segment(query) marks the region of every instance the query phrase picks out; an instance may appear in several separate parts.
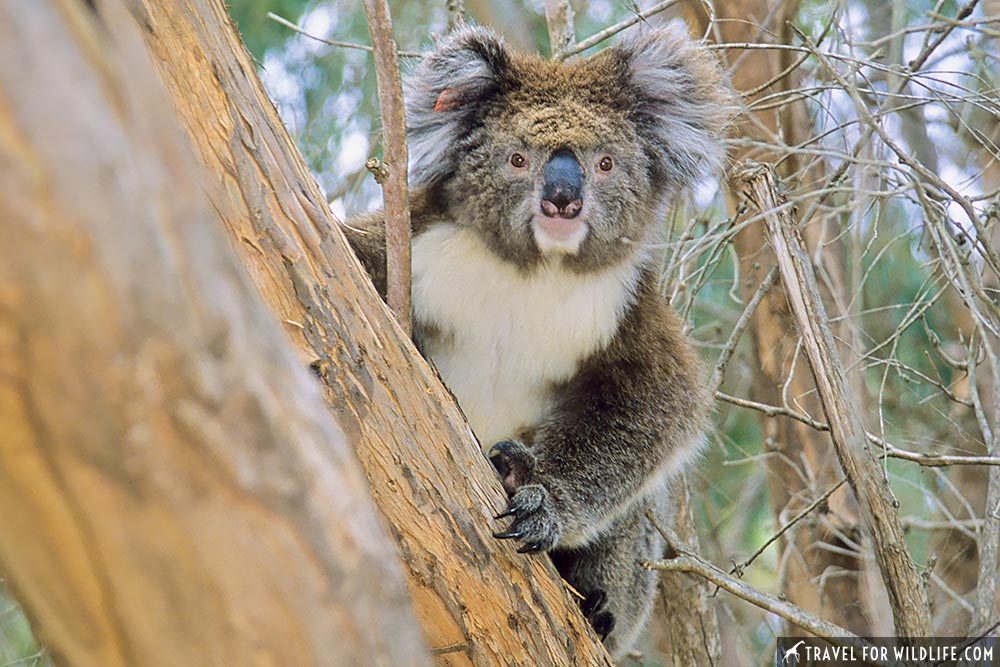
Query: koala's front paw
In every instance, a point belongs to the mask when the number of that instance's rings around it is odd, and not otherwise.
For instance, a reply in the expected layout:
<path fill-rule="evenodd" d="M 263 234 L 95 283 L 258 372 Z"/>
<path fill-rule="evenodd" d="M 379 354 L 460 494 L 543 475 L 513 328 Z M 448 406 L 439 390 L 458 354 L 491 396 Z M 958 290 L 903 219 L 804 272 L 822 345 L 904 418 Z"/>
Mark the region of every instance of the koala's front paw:
<path fill-rule="evenodd" d="M 506 440 L 494 444 L 490 449 L 487 455 L 500 476 L 505 490 L 509 496 L 513 496 L 519 488 L 528 483 L 535 465 L 535 456 L 525 444 L 517 440 Z"/>
<path fill-rule="evenodd" d="M 513 495 L 505 510 L 496 516 L 496 520 L 506 517 L 514 517 L 514 521 L 506 531 L 494 533 L 496 539 L 516 539 L 524 544 L 518 549 L 518 553 L 535 553 L 548 550 L 555 546 L 562 531 L 562 523 L 557 514 L 554 502 L 549 492 L 544 486 L 537 484 L 528 484 L 520 487 Z"/>

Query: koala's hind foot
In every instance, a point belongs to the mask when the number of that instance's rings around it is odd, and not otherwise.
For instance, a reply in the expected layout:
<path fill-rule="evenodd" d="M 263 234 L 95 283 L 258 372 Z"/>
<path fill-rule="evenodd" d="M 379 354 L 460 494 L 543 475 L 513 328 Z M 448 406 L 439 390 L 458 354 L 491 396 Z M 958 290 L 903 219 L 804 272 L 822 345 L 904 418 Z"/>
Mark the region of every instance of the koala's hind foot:
<path fill-rule="evenodd" d="M 580 603 L 582 612 L 603 642 L 614 628 L 616 623 L 614 615 L 606 609 L 607 605 L 607 593 L 601 589 L 594 589 Z"/>
<path fill-rule="evenodd" d="M 629 650 L 648 619 L 655 597 L 657 573 L 641 566 L 643 562 L 657 560 L 662 557 L 665 542 L 645 516 L 646 504 L 640 503 L 613 523 L 610 528 L 594 541 L 578 549 L 552 550 L 551 555 L 561 575 L 585 598 L 581 605 L 584 613 L 613 656 L 619 657 Z"/>

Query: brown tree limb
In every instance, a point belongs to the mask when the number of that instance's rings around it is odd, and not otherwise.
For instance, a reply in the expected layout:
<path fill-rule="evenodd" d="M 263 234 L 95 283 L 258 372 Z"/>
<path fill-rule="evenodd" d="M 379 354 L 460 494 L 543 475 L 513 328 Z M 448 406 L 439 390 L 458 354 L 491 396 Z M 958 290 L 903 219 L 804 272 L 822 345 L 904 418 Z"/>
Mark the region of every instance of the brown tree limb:
<path fill-rule="evenodd" d="M 378 96 L 381 112 L 383 135 L 384 163 L 389 164 L 389 172 L 384 181 L 378 181 L 382 187 L 385 216 L 387 302 L 407 336 L 411 335 L 411 246 L 410 241 L 411 229 L 407 187 L 408 154 L 406 140 L 405 113 L 396 44 L 393 35 L 391 17 L 387 0 L 363 0 L 373 48 Z"/>
<path fill-rule="evenodd" d="M 550 46 L 550 52 L 553 59 L 561 59 L 561 55 L 575 43 L 574 14 L 569 0 L 545 0 L 545 13 Z"/>
<path fill-rule="evenodd" d="M 264 90 L 220 0 L 128 0 L 174 105 L 211 179 L 204 185 L 233 245 L 262 296 L 285 326 L 304 363 L 315 361 L 340 424 L 352 440 L 370 482 L 372 495 L 399 547 L 423 632 L 442 665 L 529 664 L 543 666 L 612 664 L 547 559 L 516 554 L 511 546 L 494 541 L 492 514 L 506 503 L 501 487 L 453 400 L 389 315 L 349 248 Z"/>
<path fill-rule="evenodd" d="M 847 638 L 857 640 L 857 636 L 802 609 L 793 604 L 758 589 L 728 574 L 711 564 L 693 555 L 684 555 L 676 558 L 649 563 L 649 567 L 664 572 L 687 572 L 703 578 L 722 589 L 744 600 L 776 615 L 818 637 L 828 639 Z"/>
<path fill-rule="evenodd" d="M 779 285 L 765 293 L 747 328 L 752 375 L 744 405 L 770 416 L 787 413 L 791 420 L 759 419 L 762 441 L 770 443 L 777 455 L 765 458 L 767 485 L 776 525 L 782 524 L 782 517 L 797 514 L 819 488 L 827 488 L 843 476 L 827 435 L 816 429 L 811 416 L 821 411 L 805 359 L 800 354 L 794 323 Z M 775 95 L 789 95 L 800 87 L 800 73 L 793 66 L 799 54 L 786 48 L 789 37 L 785 23 L 793 19 L 799 3 L 761 0 L 717 0 L 711 3 L 715 16 L 704 3 L 688 0 L 683 6 L 695 32 L 712 35 L 729 60 L 732 85 L 745 96 L 747 106 L 739 132 L 750 140 L 745 147 L 736 149 L 732 158 L 737 161 L 749 157 L 782 163 L 782 172 L 794 179 L 819 180 L 822 176 L 807 155 L 767 153 L 773 145 L 800 145 L 812 135 L 808 112 L 802 102 L 763 109 L 759 93 L 772 90 Z M 858 524 L 851 494 L 843 488 L 830 498 L 830 521 L 807 523 L 780 539 L 781 593 L 804 609 L 862 636 L 872 628 L 861 584 L 864 561 L 846 550 L 814 550 L 813 544 L 843 544 L 843 531 Z M 765 228 L 756 212 L 746 212 L 736 196 L 728 196 L 734 224 L 733 246 L 739 257 L 739 279 L 743 303 L 751 303 L 775 264 L 768 247 Z M 825 269 L 833 276 L 838 275 L 840 245 L 825 244 L 822 255 Z M 821 221 L 806 228 L 811 242 L 818 243 L 829 223 Z M 845 575 L 829 579 L 825 573 L 837 571 Z M 811 208 L 817 200 L 809 197 L 802 202 Z M 777 412 L 759 406 L 776 406 Z"/>
<path fill-rule="evenodd" d="M 926 467 L 943 467 L 960 465 L 971 466 L 1000 466 L 1000 456 L 952 455 L 910 451 L 899 448 L 876 435 L 866 431 L 865 435 L 869 442 L 881 449 L 880 456 L 913 462 Z M 829 424 L 812 418 L 788 406 L 769 405 L 730 395 L 717 390 L 714 395 L 716 399 L 737 406 L 758 411 L 768 417 L 786 416 L 816 430 L 825 432 L 830 430 Z"/>
<path fill-rule="evenodd" d="M 829 422 L 835 450 L 858 502 L 863 517 L 870 530 L 873 547 L 888 594 L 897 633 L 904 637 L 930 636 L 931 628 L 929 602 L 925 583 L 908 553 L 898 515 L 892 501 L 892 493 L 878 463 L 878 453 L 870 449 L 855 401 L 850 392 L 816 284 L 811 262 L 788 209 L 766 216 L 769 239 L 777 260 L 787 300 L 798 325 L 820 397 Z M 782 203 L 776 189 L 775 177 L 769 167 L 746 162 L 734 174 L 733 178 L 748 199 L 762 212 L 772 211 Z"/>
<path fill-rule="evenodd" d="M 346 437 L 328 413 L 314 379 L 309 377 L 239 265 L 205 200 L 200 169 L 190 154 L 132 21 L 118 2 L 100 2 L 94 10 L 79 0 L 38 0 L 22 5 L 0 4 L 0 36 L 7 56 L 0 64 L 0 477 L 0 565 L 57 663 L 76 667 L 282 665 L 429 665 L 392 542 L 383 530 Z"/>

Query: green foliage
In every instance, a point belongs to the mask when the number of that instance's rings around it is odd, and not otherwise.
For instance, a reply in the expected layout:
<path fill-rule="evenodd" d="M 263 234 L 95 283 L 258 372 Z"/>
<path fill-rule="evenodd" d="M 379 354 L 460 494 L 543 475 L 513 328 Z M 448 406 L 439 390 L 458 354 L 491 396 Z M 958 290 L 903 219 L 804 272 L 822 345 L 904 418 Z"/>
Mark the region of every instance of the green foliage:
<path fill-rule="evenodd" d="M 32 634 L 30 627 L 27 620 L 16 604 L 8 595 L 0 578 L 0 667 L 51 667 L 51 661 Z"/>
<path fill-rule="evenodd" d="M 282 48 L 289 37 L 289 32 L 287 28 L 268 18 L 268 14 L 272 13 L 293 21 L 302 16 L 308 8 L 315 4 L 315 0 L 271 0 L 255 1 L 238 0 L 227 3 L 231 15 L 238 27 L 247 48 L 260 63 L 269 50 Z"/>

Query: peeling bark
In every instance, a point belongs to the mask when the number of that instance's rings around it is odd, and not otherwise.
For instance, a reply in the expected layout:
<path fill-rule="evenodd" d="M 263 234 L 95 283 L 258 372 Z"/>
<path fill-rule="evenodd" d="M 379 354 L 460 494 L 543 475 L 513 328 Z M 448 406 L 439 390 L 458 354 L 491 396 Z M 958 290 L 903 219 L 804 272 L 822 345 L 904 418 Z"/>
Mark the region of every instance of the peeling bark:
<path fill-rule="evenodd" d="M 524 556 L 492 538 L 493 514 L 507 503 L 498 481 L 451 396 L 393 321 L 350 250 L 319 191 L 260 84 L 253 65 L 220 1 L 214 0 L 127 0 L 201 161 L 214 178 L 206 186 L 216 213 L 259 292 L 284 325 L 304 364 L 314 361 L 325 383 L 329 404 L 353 443 L 370 482 L 372 496 L 397 542 L 424 635 L 441 665 L 611 665 L 610 660 L 547 558 Z"/>

